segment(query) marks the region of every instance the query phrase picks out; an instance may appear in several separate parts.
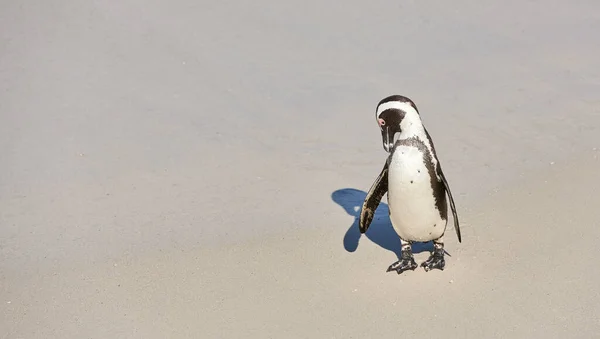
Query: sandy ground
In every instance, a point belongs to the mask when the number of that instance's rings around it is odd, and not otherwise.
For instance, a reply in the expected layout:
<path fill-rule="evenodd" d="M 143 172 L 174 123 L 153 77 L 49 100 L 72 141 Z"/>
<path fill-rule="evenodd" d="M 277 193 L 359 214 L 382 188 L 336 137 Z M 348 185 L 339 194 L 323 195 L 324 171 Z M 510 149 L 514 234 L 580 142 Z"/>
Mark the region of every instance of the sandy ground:
<path fill-rule="evenodd" d="M 593 0 L 477 3 L 467 1 L 345 2 L 289 1 L 241 2 L 149 1 L 90 2 L 59 0 L 0 2 L 0 338 L 353 338 L 406 336 L 464 338 L 595 338 L 600 330 L 600 272 L 595 257 L 600 239 L 600 99 L 600 44 L 600 4 Z M 462 220 L 463 243 L 459 244 L 451 228 L 448 232 L 446 271 L 385 273 L 400 249 L 383 203 L 369 232 L 360 237 L 355 219 L 365 194 L 386 158 L 373 115 L 377 101 L 394 92 L 414 99 L 434 140 Z M 427 258 L 427 246 L 419 246 L 416 260 Z"/>

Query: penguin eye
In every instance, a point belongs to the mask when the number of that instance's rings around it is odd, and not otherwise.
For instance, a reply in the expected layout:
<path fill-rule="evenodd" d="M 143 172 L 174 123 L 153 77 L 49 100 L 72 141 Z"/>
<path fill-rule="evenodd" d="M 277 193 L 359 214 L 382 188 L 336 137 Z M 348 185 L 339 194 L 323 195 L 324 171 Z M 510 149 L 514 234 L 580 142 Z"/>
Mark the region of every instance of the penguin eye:
<path fill-rule="evenodd" d="M 378 120 L 380 126 L 384 126 L 385 124 L 385 120 L 380 118 Z"/>

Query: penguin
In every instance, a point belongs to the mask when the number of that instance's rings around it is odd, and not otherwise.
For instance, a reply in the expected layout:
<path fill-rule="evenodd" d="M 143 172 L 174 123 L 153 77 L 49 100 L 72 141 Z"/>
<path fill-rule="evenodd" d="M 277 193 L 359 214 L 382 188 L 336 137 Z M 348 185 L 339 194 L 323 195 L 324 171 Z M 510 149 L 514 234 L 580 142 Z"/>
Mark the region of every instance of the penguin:
<path fill-rule="evenodd" d="M 462 242 L 458 217 L 448 182 L 443 172 L 431 138 L 423 124 L 417 106 L 410 98 L 400 95 L 391 95 L 381 100 L 376 106 L 376 120 L 381 132 L 383 148 L 389 154 L 380 173 L 366 195 L 360 214 L 359 228 L 362 235 L 367 231 L 383 196 L 387 193 L 390 220 L 401 241 L 401 255 L 399 260 L 388 267 L 387 272 L 395 271 L 399 274 L 408 270 L 414 271 L 418 266 L 413 257 L 412 243 L 433 241 L 434 248 L 428 259 L 421 264 L 425 271 L 436 269 L 443 270 L 445 266 L 444 251 L 444 236 L 448 220 L 448 200 L 452 212 L 455 229 L 459 242 Z"/>

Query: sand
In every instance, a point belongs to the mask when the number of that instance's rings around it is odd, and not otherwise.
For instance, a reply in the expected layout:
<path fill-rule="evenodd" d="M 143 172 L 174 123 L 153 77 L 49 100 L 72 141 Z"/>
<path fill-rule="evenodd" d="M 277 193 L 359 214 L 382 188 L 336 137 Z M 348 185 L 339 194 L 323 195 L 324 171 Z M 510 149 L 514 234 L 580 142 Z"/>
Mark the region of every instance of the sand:
<path fill-rule="evenodd" d="M 64 1 L 3 2 L 0 6 L 0 338 L 352 338 L 405 336 L 463 338 L 594 338 L 600 329 L 600 273 L 595 258 L 600 237 L 600 178 L 600 90 L 599 47 L 593 40 L 600 32 L 600 5 L 593 1 L 474 4 L 470 2 L 299 2 L 146 2 L 130 0 L 111 3 Z M 377 100 L 394 93 L 407 95 L 415 101 L 433 138 L 460 213 L 463 242 L 459 244 L 449 224 L 446 270 L 425 272 L 421 269 L 400 275 L 384 272 L 395 259 L 400 246 L 388 220 L 385 199 L 367 235 L 359 235 L 355 218 L 366 191 L 381 169 L 385 156 L 373 114 Z M 427 258 L 427 245 L 416 247 L 418 263 Z"/>

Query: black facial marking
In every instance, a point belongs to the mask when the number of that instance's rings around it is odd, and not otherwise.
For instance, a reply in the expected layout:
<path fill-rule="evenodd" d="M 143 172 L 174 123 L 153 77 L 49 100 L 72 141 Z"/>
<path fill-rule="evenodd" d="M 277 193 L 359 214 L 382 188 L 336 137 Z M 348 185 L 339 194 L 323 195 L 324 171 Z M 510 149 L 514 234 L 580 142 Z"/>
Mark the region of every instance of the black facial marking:
<path fill-rule="evenodd" d="M 389 144 L 391 149 L 391 144 L 395 134 L 401 132 L 400 123 L 403 119 L 406 113 L 402 110 L 396 109 L 391 108 L 384 111 L 380 114 L 378 118 L 385 120 L 385 125 L 382 126 L 381 131 L 382 140 L 384 144 Z"/>
<path fill-rule="evenodd" d="M 433 193 L 436 207 L 440 214 L 441 220 L 447 220 L 447 209 L 448 207 L 446 202 L 445 187 L 443 182 L 437 180 L 436 171 L 431 156 L 424 142 L 416 137 L 398 140 L 394 146 L 390 155 L 391 158 L 392 156 L 398 146 L 408 146 L 417 148 L 423 156 L 423 161 L 426 168 L 427 168 L 430 179 L 430 183 Z M 430 142 L 434 156 L 435 156 L 435 152 L 433 149 L 433 144 Z"/>
<path fill-rule="evenodd" d="M 389 108 L 379 114 L 379 118 L 384 120 L 385 122 L 385 126 L 388 127 L 399 126 L 401 122 L 404 118 L 406 113 L 403 111 L 399 109 L 393 108 Z"/>

